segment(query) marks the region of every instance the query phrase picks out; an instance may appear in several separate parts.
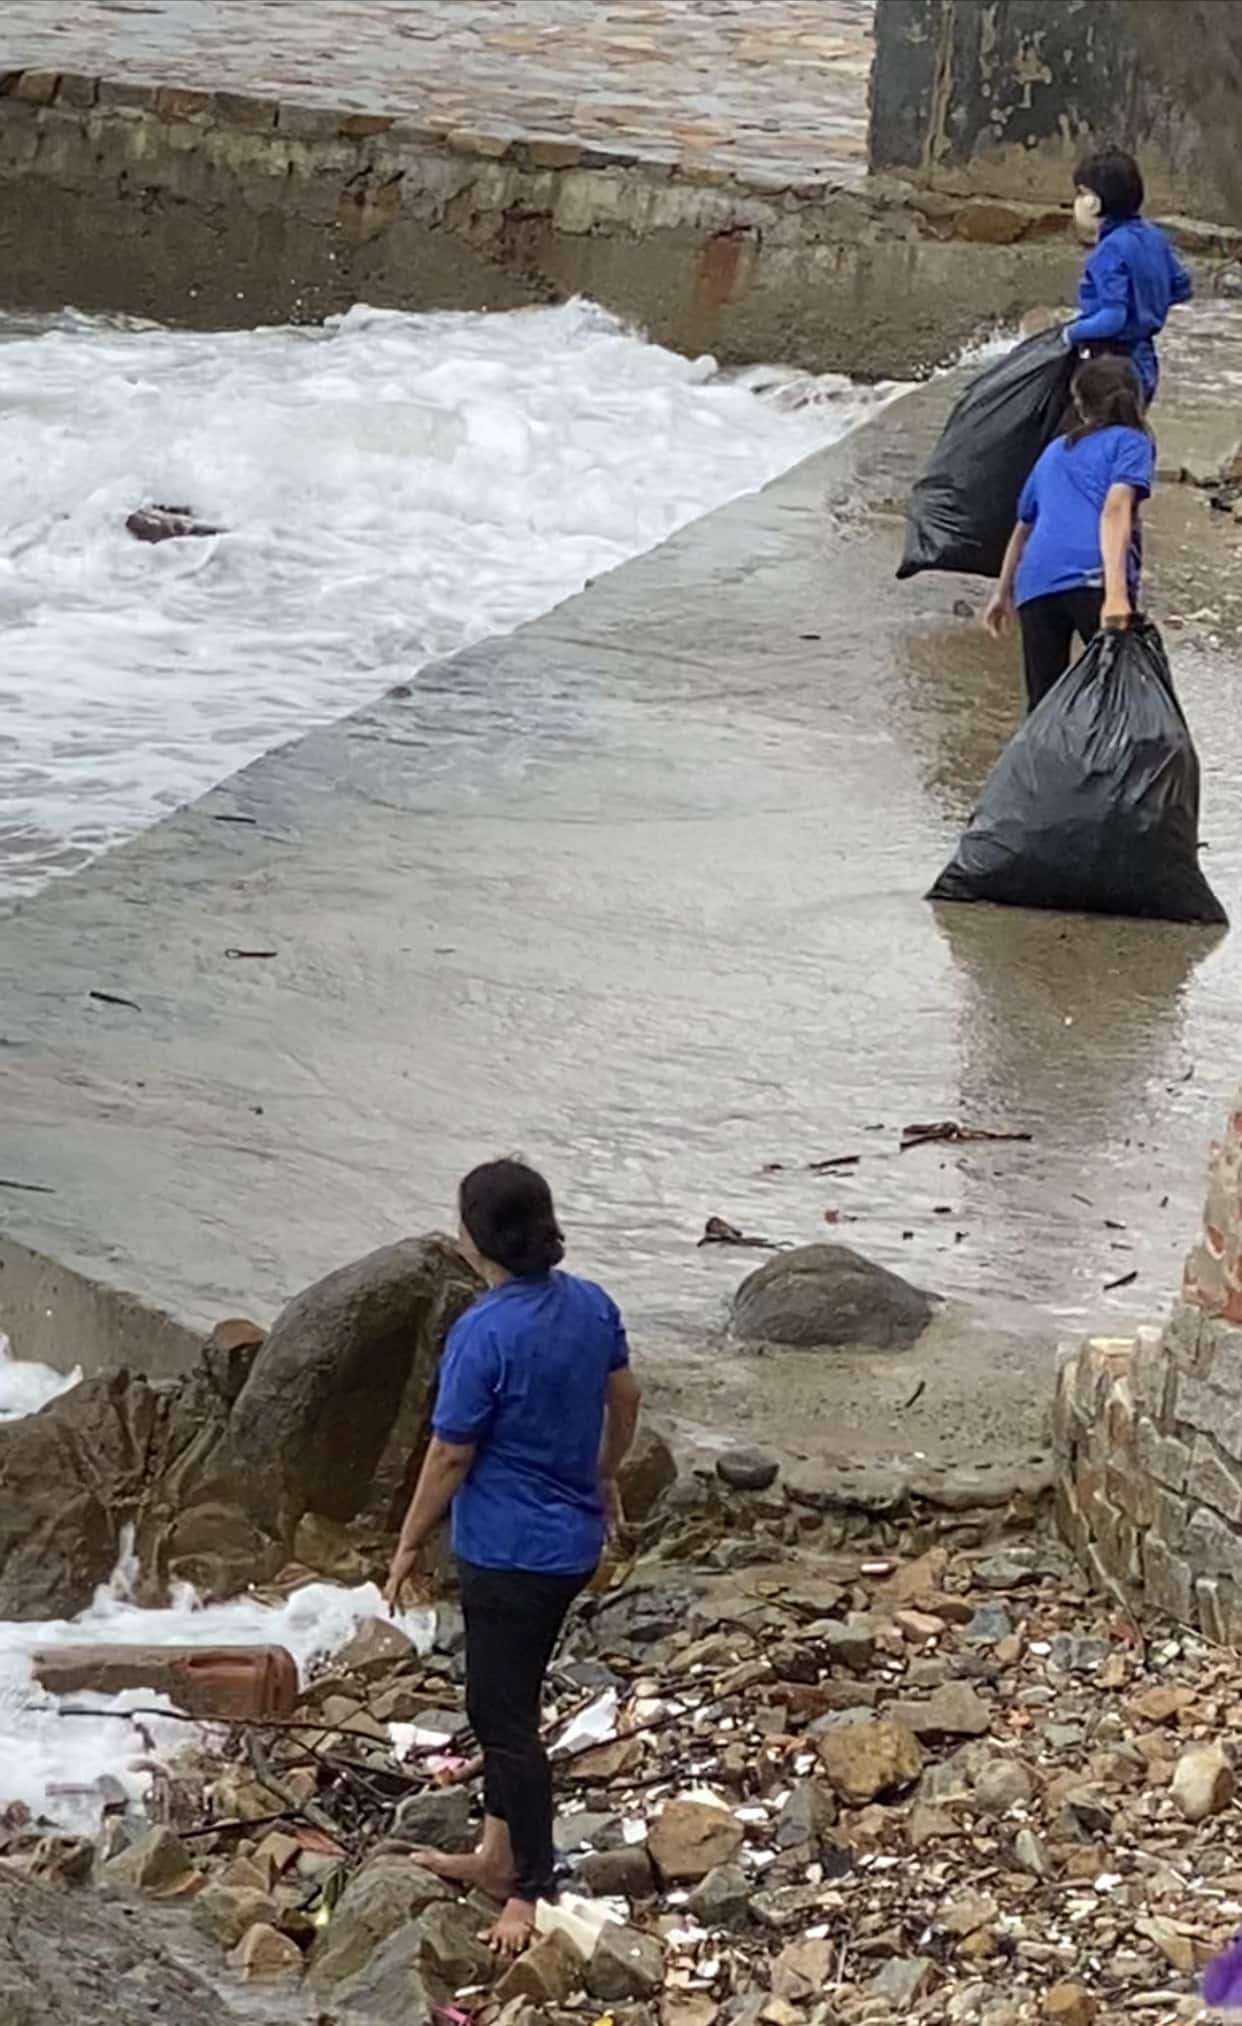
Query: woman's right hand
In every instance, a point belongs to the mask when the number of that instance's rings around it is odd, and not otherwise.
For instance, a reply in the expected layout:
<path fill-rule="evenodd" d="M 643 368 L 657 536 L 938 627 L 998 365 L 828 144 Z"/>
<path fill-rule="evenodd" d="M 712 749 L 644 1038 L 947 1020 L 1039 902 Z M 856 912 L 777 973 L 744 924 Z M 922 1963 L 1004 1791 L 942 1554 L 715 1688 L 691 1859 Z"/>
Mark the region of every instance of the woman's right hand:
<path fill-rule="evenodd" d="M 1014 610 L 1011 597 L 998 589 L 992 596 L 984 612 L 983 623 L 990 636 L 997 640 L 1002 637 L 1012 619 Z"/>
<path fill-rule="evenodd" d="M 392 1558 L 385 1587 L 385 1599 L 390 1615 L 395 1617 L 404 1600 L 407 1609 L 428 1601 L 426 1584 L 418 1572 L 419 1549 L 399 1546 Z"/>
<path fill-rule="evenodd" d="M 602 1480 L 601 1491 L 604 1507 L 606 1538 L 614 1543 L 619 1540 L 625 1527 L 626 1521 L 619 1483 L 615 1477 L 607 1477 Z"/>

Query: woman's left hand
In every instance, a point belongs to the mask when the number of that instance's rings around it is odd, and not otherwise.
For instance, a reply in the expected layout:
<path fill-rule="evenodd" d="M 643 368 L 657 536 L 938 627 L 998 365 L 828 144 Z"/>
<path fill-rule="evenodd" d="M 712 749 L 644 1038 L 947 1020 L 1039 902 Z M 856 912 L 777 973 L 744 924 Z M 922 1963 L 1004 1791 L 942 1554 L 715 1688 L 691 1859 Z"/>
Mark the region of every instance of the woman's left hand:
<path fill-rule="evenodd" d="M 1129 602 L 1113 604 L 1105 604 L 1101 613 L 1101 627 L 1106 630 L 1125 630 L 1130 626 L 1133 616 L 1132 609 Z"/>

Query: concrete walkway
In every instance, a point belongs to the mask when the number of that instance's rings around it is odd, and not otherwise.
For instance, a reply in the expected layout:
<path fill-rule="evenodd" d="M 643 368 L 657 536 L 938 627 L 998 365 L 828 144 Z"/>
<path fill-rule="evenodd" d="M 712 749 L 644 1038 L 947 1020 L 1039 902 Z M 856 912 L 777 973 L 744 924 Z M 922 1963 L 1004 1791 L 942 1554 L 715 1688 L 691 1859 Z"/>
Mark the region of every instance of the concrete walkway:
<path fill-rule="evenodd" d="M 1014 716 L 1013 662 L 952 610 L 967 588 L 947 579 L 894 584 L 899 500 L 947 399 L 942 385 L 896 405 L 868 429 L 607 578 L 535 624 L 421 672 L 408 690 L 276 754 L 8 919 L 0 948 L 4 1114 L 0 1320 L 26 1352 L 66 1359 L 150 1347 L 61 1271 L 36 1272 L 30 1250 L 198 1328 L 226 1313 L 270 1314 L 306 1280 L 393 1235 L 449 1221 L 456 1178 L 482 1154 L 518 1148 L 548 1168 L 562 1195 L 578 1264 L 615 1284 L 643 1341 L 700 1342 L 753 1255 L 695 1247 L 710 1213 L 782 1241 L 843 1237 L 1029 1341 L 1027 1388 L 1044 1397 L 1051 1330 L 1161 1312 L 1200 1214 L 1204 1154 L 1236 1080 L 1237 937 L 1217 949 L 1179 928 L 966 909 L 935 914 L 921 900 Z M 1211 876 L 1236 913 L 1242 874 L 1233 660 L 1198 651 L 1176 635 L 1176 671 L 1205 757 Z M 1150 530 L 1159 609 L 1193 610 L 1209 519 L 1201 497 L 1166 489 Z M 936 1118 L 1031 1132 L 1031 1144 L 897 1151 L 902 1125 Z M 987 1334 L 964 1389 L 982 1412 L 998 1357 Z M 1187 431 L 1163 410 L 1163 455 L 1176 459 Z M 807 1164 L 847 1153 L 857 1167 L 817 1176 Z"/>
<path fill-rule="evenodd" d="M 430 131 L 555 138 L 628 149 L 641 159 L 687 161 L 750 181 L 765 174 L 786 183 L 831 174 L 837 182 L 858 179 L 865 167 L 872 0 L 619 0 L 344 0 L 148 0 L 136 7 L 105 0 L 4 0 L 5 67 L 43 66 L 96 75 L 262 94 L 294 101 L 415 116 Z"/>

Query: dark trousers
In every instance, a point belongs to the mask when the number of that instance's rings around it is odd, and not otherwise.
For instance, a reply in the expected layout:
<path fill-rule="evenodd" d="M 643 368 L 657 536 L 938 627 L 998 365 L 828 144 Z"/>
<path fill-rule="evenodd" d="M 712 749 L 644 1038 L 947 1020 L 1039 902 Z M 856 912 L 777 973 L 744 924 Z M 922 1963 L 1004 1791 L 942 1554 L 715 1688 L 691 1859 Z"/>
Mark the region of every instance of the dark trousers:
<path fill-rule="evenodd" d="M 483 1755 L 484 1811 L 508 1825 L 515 1866 L 515 1895 L 531 1902 L 554 1891 L 551 1772 L 539 1730 L 541 1696 L 546 1669 L 570 1605 L 594 1573 L 547 1575 L 528 1571 L 491 1569 L 459 1560 L 460 1590 L 466 1634 L 466 1710 Z"/>
<path fill-rule="evenodd" d="M 1084 586 L 1030 600 L 1018 608 L 1029 711 L 1033 711 L 1071 662 L 1075 633 L 1084 646 L 1098 633 L 1103 599 L 1103 589 Z"/>

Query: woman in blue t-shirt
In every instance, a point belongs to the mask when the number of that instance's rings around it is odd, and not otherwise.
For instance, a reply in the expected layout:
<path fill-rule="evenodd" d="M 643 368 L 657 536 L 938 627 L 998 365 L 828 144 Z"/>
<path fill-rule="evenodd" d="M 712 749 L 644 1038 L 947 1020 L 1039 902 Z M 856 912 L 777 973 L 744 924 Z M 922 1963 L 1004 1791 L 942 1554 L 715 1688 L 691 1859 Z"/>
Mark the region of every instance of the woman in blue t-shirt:
<path fill-rule="evenodd" d="M 505 1159 L 474 1169 L 459 1186 L 461 1246 L 487 1288 L 450 1330 L 443 1353 L 430 1443 L 390 1568 L 386 1595 L 393 1608 L 416 1573 L 420 1550 L 450 1507 L 466 1638 L 466 1710 L 483 1755 L 483 1830 L 479 1846 L 467 1856 L 420 1851 L 420 1860 L 438 1875 L 476 1886 L 504 1903 L 487 1939 L 499 1953 L 517 1954 L 531 1939 L 537 1900 L 555 1893 L 551 1777 L 538 1725 L 545 1672 L 569 1607 L 597 1569 L 609 1520 L 621 1516 L 615 1476 L 634 1436 L 639 1402 L 621 1317 L 612 1299 L 595 1284 L 556 1270 L 565 1250 L 548 1183 L 523 1163 Z"/>
<path fill-rule="evenodd" d="M 998 584 L 984 616 L 992 636 L 999 636 L 1016 608 L 1021 632 L 1028 706 L 1032 711 L 1068 667 L 1075 634 L 1085 645 L 1100 628 L 1128 625 L 1137 599 L 1141 558 L 1139 508 L 1150 492 L 1154 470 L 1154 444 L 1144 419 L 1142 392 L 1130 360 L 1104 355 L 1081 364 L 1071 385 L 1076 422 L 1041 454 L 1019 497 L 1017 522 L 1007 548 Z"/>

